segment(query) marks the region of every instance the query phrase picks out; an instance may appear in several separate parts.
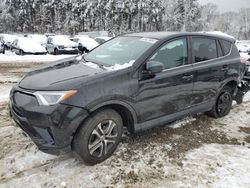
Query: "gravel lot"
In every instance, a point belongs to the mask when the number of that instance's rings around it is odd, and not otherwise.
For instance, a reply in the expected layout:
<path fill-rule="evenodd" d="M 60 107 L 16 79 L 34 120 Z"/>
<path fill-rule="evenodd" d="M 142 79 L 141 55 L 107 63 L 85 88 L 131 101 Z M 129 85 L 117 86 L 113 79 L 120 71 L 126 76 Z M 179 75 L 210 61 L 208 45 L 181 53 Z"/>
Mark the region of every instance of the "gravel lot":
<path fill-rule="evenodd" d="M 14 122 L 9 118 L 7 106 L 8 101 L 8 93 L 13 84 L 26 72 L 39 64 L 25 63 L 26 64 L 19 63 L 17 64 L 0 64 L 0 152 L 0 187 L 83 187 L 178 187 L 250 187 L 250 94 L 245 95 L 244 104 L 238 105 L 234 104 L 232 111 L 227 117 L 220 119 L 213 119 L 204 115 L 200 115 L 195 117 L 189 117 L 177 122 L 161 127 L 153 129 L 134 135 L 124 135 L 123 139 L 116 153 L 110 158 L 104 162 L 92 167 L 86 166 L 74 158 L 70 155 L 53 156 L 39 152 L 31 140 L 23 135 L 21 129 L 15 126 Z"/>

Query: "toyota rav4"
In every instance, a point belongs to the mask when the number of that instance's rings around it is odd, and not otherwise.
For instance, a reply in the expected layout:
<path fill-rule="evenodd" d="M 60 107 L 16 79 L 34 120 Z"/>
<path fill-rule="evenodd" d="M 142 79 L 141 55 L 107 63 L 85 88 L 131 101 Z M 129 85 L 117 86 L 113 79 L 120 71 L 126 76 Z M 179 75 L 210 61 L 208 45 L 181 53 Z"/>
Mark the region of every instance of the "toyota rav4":
<path fill-rule="evenodd" d="M 228 114 L 240 88 L 241 82 L 245 72 L 245 64 L 241 61 L 239 53 L 233 39 L 211 34 L 199 33 L 154 32 L 156 33 L 144 33 L 128 34 L 117 37 L 101 45 L 80 58 L 73 57 L 48 64 L 25 75 L 22 79 L 12 90 L 10 94 L 10 114 L 17 124 L 21 128 L 27 133 L 41 151 L 57 154 L 61 151 L 72 151 L 82 158 L 85 163 L 91 165 L 102 162 L 113 154 L 121 139 L 124 129 L 132 133 L 166 124 L 189 115 L 200 113 L 205 113 L 212 117 L 219 118 Z"/>

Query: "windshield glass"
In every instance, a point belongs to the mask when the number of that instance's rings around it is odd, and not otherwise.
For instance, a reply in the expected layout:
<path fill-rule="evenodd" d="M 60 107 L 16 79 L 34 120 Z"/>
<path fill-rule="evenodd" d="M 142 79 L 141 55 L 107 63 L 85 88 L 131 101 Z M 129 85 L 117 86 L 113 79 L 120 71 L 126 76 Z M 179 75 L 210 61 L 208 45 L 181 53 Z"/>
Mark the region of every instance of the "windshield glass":
<path fill-rule="evenodd" d="M 136 61 L 142 54 L 157 42 L 157 40 L 149 38 L 132 37 L 128 37 L 122 36 L 123 37 L 118 37 L 110 41 L 109 41 L 98 47 L 92 51 L 83 58 L 87 61 L 88 61 L 101 64 L 106 66 L 123 65 L 132 62 Z"/>

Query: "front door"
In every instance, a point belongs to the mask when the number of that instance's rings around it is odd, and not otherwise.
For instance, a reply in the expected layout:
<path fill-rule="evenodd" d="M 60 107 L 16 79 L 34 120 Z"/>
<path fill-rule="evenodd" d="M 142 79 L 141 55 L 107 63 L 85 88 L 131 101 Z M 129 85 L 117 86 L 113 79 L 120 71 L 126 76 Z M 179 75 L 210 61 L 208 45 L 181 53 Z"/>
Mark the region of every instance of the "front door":
<path fill-rule="evenodd" d="M 139 81 L 139 89 L 136 98 L 137 104 L 136 106 L 138 114 L 138 122 L 141 123 L 147 121 L 169 116 L 183 112 L 188 110 L 191 101 L 193 85 L 193 73 L 192 64 L 189 64 L 188 45 L 186 36 L 181 38 L 177 38 L 167 42 L 151 57 L 149 61 L 155 61 L 163 63 L 165 69 L 160 73 L 156 74 L 154 77 L 143 79 Z"/>

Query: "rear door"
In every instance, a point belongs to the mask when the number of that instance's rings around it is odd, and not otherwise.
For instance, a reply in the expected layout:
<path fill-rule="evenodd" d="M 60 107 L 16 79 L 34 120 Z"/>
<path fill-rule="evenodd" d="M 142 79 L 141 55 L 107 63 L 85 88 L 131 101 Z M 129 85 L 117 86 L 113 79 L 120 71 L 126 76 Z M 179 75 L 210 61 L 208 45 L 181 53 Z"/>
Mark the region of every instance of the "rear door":
<path fill-rule="evenodd" d="M 188 57 L 188 42 L 186 37 L 180 37 L 167 42 L 154 53 L 150 60 L 160 62 L 164 64 L 164 68 L 163 72 L 157 74 L 153 77 L 145 79 L 139 80 L 139 89 L 136 95 L 136 99 L 137 103 L 136 106 L 138 114 L 138 120 L 140 123 L 146 121 L 168 116 L 169 117 L 174 117 L 178 113 L 185 112 L 190 106 L 193 84 L 193 70 Z"/>
<path fill-rule="evenodd" d="M 213 105 L 219 88 L 222 82 L 225 78 L 225 76 L 228 70 L 229 65 L 227 60 L 223 59 L 222 50 L 219 41 L 215 38 L 203 36 L 191 36 L 192 56 L 192 60 L 194 71 L 195 71 L 194 84 L 192 103 L 193 109 L 198 111 L 204 111 L 208 109 Z"/>

